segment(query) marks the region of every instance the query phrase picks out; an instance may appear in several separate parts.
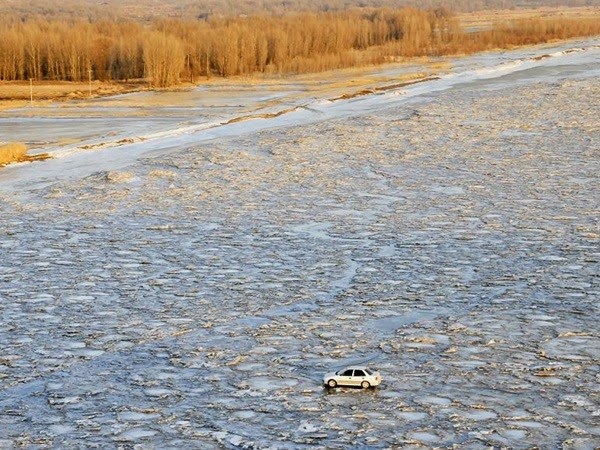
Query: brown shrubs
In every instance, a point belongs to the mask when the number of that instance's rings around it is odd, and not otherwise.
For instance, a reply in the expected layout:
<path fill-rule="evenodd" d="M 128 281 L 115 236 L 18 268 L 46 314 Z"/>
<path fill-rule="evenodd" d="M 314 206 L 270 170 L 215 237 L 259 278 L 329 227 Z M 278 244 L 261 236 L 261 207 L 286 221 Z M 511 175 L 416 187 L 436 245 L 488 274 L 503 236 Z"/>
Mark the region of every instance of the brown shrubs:
<path fill-rule="evenodd" d="M 38 161 L 52 158 L 48 153 L 41 153 L 31 156 L 27 154 L 27 150 L 25 145 L 21 143 L 8 143 L 4 144 L 0 144 L 0 167 L 4 166 L 11 163 L 27 161 Z"/>
<path fill-rule="evenodd" d="M 0 166 L 4 165 L 9 163 L 22 161 L 26 159 L 27 150 L 25 145 L 21 143 L 9 143 L 5 144 L 0 144 Z"/>

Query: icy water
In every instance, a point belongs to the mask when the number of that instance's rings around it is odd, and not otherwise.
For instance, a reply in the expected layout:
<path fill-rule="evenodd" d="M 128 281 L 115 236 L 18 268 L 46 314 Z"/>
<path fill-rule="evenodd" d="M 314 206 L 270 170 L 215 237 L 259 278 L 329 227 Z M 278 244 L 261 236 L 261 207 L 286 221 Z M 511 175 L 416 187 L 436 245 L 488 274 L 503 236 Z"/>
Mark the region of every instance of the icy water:
<path fill-rule="evenodd" d="M 144 140 L 113 145 L 124 138 L 138 138 L 144 122 L 134 118 L 92 122 L 82 113 L 81 124 L 97 124 L 72 145 L 58 145 L 59 131 L 45 148 L 58 156 L 54 161 L 11 167 L 0 175 L 0 448 L 416 448 L 546 448 L 593 449 L 600 446 L 600 334 L 598 330 L 600 247 L 598 178 L 600 139 L 599 42 L 589 41 L 457 60 L 455 71 L 435 80 L 345 100 L 294 97 L 276 104 L 263 92 L 243 111 L 213 113 L 198 105 L 198 119 L 169 115 L 149 118 Z M 385 378 L 382 387 L 367 390 L 321 387 L 321 374 L 351 363 L 376 366 Z M 24 133 L 17 111 L 1 120 L 3 132 Z M 238 121 L 229 119 L 275 109 L 289 110 L 288 114 Z M 30 118 L 41 131 L 30 140 L 42 141 L 43 123 L 63 118 Z"/>

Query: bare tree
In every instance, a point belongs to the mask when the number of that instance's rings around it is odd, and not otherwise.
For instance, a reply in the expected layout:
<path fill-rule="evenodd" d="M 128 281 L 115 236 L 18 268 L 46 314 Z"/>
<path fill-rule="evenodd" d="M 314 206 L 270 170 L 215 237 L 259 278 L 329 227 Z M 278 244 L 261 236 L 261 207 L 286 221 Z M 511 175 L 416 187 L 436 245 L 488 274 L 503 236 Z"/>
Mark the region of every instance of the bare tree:
<path fill-rule="evenodd" d="M 144 71 L 145 75 L 153 86 L 158 87 L 165 87 L 179 83 L 181 73 L 185 65 L 185 54 L 182 42 L 177 38 L 159 31 L 153 31 L 146 34 L 143 40 L 143 49 Z"/>

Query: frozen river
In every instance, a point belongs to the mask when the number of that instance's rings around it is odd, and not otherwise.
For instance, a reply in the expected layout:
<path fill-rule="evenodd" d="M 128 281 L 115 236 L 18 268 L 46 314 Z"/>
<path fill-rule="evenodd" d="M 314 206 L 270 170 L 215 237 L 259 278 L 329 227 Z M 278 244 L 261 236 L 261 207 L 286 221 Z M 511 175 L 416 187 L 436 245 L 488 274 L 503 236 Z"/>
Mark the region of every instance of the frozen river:
<path fill-rule="evenodd" d="M 278 90 L 258 85 L 227 95 L 200 89 L 180 96 L 179 107 L 156 105 L 132 112 L 126 98 L 102 99 L 90 106 L 67 105 L 38 114 L 25 110 L 1 111 L 0 134 L 55 155 L 55 159 L 0 170 L 0 448 L 373 448 L 543 448 L 594 449 L 600 446 L 599 220 L 600 126 L 600 41 L 589 40 L 453 60 L 451 71 L 414 84 L 393 88 L 388 81 L 371 87 L 372 94 L 313 96 L 294 84 Z M 354 362 L 379 368 L 385 381 L 378 389 L 324 389 L 321 374 Z"/>

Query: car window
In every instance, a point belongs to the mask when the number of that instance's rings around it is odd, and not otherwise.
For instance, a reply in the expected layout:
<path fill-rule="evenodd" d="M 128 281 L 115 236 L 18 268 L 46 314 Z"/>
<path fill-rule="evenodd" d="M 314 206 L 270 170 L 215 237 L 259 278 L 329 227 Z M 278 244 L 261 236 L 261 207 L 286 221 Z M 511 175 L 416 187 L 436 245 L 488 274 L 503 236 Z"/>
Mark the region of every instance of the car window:
<path fill-rule="evenodd" d="M 368 368 L 365 369 L 365 370 L 367 374 L 372 375 L 373 375 L 373 372 Z"/>
<path fill-rule="evenodd" d="M 352 372 L 354 371 L 351 370 L 347 370 L 343 372 L 342 376 L 352 376 Z"/>
<path fill-rule="evenodd" d="M 365 375 L 365 373 L 361 370 L 355 370 L 354 372 L 354 376 L 360 377 L 364 377 Z"/>

